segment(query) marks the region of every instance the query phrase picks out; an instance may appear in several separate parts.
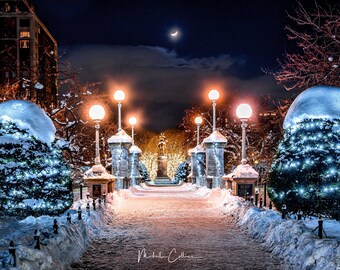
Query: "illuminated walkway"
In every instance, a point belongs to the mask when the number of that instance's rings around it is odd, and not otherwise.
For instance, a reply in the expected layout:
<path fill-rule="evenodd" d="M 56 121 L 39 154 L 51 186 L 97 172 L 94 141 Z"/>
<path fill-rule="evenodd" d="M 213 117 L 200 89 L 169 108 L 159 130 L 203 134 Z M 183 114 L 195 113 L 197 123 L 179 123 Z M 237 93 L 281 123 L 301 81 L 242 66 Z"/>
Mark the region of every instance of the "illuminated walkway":
<path fill-rule="evenodd" d="M 123 194 L 125 198 L 120 198 L 114 207 L 115 214 L 109 231 L 93 242 L 80 261 L 73 264 L 73 269 L 234 269 L 281 269 L 279 260 L 273 259 L 271 255 L 261 249 L 261 245 L 251 239 L 240 229 L 236 227 L 231 218 L 223 215 L 220 208 L 222 199 L 219 192 L 212 194 L 210 190 L 205 189 L 195 190 L 189 184 L 179 187 L 148 187 L 127 191 Z"/>

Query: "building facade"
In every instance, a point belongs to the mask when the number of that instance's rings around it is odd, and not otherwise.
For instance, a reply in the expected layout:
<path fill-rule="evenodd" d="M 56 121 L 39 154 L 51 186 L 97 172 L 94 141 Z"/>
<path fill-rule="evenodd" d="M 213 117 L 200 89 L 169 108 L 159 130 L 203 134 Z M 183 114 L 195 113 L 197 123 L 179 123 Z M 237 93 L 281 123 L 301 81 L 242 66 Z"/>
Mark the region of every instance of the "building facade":
<path fill-rule="evenodd" d="M 34 102 L 46 109 L 52 108 L 57 105 L 57 100 L 58 88 L 57 84 L 58 64 L 57 42 L 45 26 L 36 15 L 33 7 L 25 0 L 0 0 L 0 86 L 11 91 L 12 97 L 29 100 Z"/>

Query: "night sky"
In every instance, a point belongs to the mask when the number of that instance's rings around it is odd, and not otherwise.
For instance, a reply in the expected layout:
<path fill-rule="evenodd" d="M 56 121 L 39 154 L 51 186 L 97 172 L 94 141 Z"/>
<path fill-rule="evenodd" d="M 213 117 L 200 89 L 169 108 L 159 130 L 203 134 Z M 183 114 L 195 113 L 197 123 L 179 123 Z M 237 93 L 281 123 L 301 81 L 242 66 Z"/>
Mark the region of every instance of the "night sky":
<path fill-rule="evenodd" d="M 296 0 L 288 0 L 186 1 L 163 1 L 56 0 L 52 1 L 34 0 L 37 14 L 57 40 L 60 54 L 64 55 L 61 61 L 70 61 L 73 66 L 81 69 L 80 78 L 81 82 L 103 82 L 101 87 L 105 92 L 120 88 L 127 92 L 127 99 L 123 107 L 123 113 L 137 111 L 142 114 L 144 127 L 160 131 L 170 127 L 178 126 L 185 109 L 195 104 L 208 103 L 206 95 L 210 88 L 217 88 L 222 94 L 219 106 L 229 97 L 237 95 L 237 99 L 254 102 L 255 98 L 268 93 L 275 97 L 281 97 L 289 95 L 283 88 L 277 85 L 273 77 L 265 75 L 261 68 L 275 70 L 279 69 L 277 61 L 287 51 L 291 52 L 295 50 L 294 43 L 287 40 L 284 26 L 288 24 L 287 12 L 291 14 L 297 5 Z M 169 34 L 174 28 L 178 29 L 181 35 L 176 41 L 171 39 Z M 304 6 L 313 6 L 314 1 L 304 0 Z"/>

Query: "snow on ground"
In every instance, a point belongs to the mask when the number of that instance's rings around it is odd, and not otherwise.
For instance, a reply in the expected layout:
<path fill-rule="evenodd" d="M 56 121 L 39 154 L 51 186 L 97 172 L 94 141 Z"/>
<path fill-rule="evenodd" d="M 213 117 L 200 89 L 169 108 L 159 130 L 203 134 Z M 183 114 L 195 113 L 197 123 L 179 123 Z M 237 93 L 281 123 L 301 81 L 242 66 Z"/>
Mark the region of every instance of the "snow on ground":
<path fill-rule="evenodd" d="M 228 190 L 200 188 L 194 185 L 186 184 L 174 187 L 151 187 L 143 184 L 123 191 L 119 191 L 109 195 L 106 207 L 96 211 L 91 210 L 90 217 L 85 211 L 86 204 L 85 200 L 75 202 L 71 211 L 73 224 L 67 224 L 66 215 L 56 218 L 59 225 L 59 234 L 54 236 L 52 227 L 54 217 L 43 216 L 38 218 L 29 217 L 22 221 L 0 220 L 0 263 L 3 258 L 8 259 L 8 241 L 13 240 L 17 249 L 17 257 L 18 269 L 66 269 L 71 264 L 74 269 L 108 269 L 123 269 L 132 265 L 141 267 L 145 265 L 154 269 L 165 265 L 165 269 L 193 269 L 206 269 L 207 265 L 228 269 L 280 269 L 284 268 L 316 270 L 331 269 L 340 269 L 340 223 L 335 221 L 325 221 L 325 231 L 330 238 L 318 239 L 312 231 L 316 226 L 317 220 L 313 219 L 304 221 L 282 220 L 280 214 L 272 210 L 258 209 L 242 198 L 230 195 Z M 196 260 L 182 260 L 170 265 L 164 264 L 164 260 L 144 260 L 140 264 L 136 264 L 137 250 L 145 247 L 150 251 L 161 251 L 165 254 L 174 247 L 181 251 L 190 253 L 201 258 Z M 35 228 L 40 228 L 42 244 L 40 251 L 33 248 L 33 233 Z M 83 220 L 78 222 L 76 210 L 81 202 L 83 213 Z M 271 255 L 285 261 L 286 267 Z M 262 243 L 255 242 L 245 234 Z"/>
<path fill-rule="evenodd" d="M 16 248 L 17 264 L 18 268 L 7 268 L 10 269 L 25 269 L 30 270 L 53 269 L 64 269 L 84 253 L 90 241 L 95 238 L 100 234 L 106 232 L 105 228 L 111 221 L 112 214 L 110 209 L 103 206 L 100 210 L 95 211 L 91 210 L 89 216 L 86 210 L 86 202 L 85 200 L 75 202 L 70 210 L 72 220 L 72 224 L 68 224 L 66 214 L 59 217 L 41 216 L 37 218 L 31 216 L 21 221 L 10 219 L 12 220 L 0 219 L 0 262 L 7 264 L 10 258 L 7 251 L 10 240 L 13 240 Z M 39 229 L 41 236 L 41 250 L 34 249 L 34 229 Z M 59 227 L 58 235 L 53 233 L 53 220 L 57 219 Z M 81 204 L 83 220 L 78 220 L 76 211 Z M 92 209 L 92 200 L 89 201 Z"/>
<path fill-rule="evenodd" d="M 114 210 L 114 216 L 111 229 L 113 233 L 104 237 L 98 237 L 93 241 L 84 255 L 71 265 L 72 269 L 89 269 L 93 270 L 106 269 L 128 270 L 133 269 L 212 269 L 235 270 L 247 269 L 258 270 L 269 269 L 273 270 L 286 269 L 282 262 L 264 250 L 259 243 L 250 238 L 240 227 L 236 225 L 231 217 L 222 213 L 224 194 L 218 189 L 198 188 L 189 184 L 185 184 L 177 187 L 166 186 L 156 187 L 144 186 L 122 191 L 117 194 L 116 205 L 112 206 Z"/>
<path fill-rule="evenodd" d="M 335 220 L 324 220 L 323 225 L 323 227 L 328 238 L 332 239 L 336 239 L 339 243 L 340 241 L 340 222 Z M 312 219 L 308 219 L 304 220 L 304 224 L 309 228 L 313 230 L 317 227 L 318 227 L 318 219 L 316 218 L 310 218 Z"/>
<path fill-rule="evenodd" d="M 316 227 L 316 221 L 310 221 L 282 220 L 281 215 L 273 210 L 258 209 L 248 202 L 244 202 L 245 199 L 229 195 L 226 190 L 226 195 L 224 203 L 225 207 L 224 212 L 234 217 L 238 224 L 247 229 L 248 234 L 262 242 L 264 247 L 290 264 L 294 266 L 294 269 L 312 269 L 316 270 L 333 269 L 340 269 L 340 243 L 339 239 L 340 233 L 340 223 L 336 221 L 329 221 L 325 222 L 326 226 L 326 233 L 329 232 L 330 238 L 318 239 L 311 229 Z"/>

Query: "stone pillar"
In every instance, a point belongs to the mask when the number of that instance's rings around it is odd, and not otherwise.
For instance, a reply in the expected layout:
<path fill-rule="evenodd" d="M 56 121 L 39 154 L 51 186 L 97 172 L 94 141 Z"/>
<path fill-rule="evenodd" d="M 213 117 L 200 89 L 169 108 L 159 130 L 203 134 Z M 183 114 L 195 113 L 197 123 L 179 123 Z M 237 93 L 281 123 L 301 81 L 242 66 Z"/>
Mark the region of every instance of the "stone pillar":
<path fill-rule="evenodd" d="M 197 185 L 199 186 L 203 186 L 205 182 L 205 153 L 204 148 L 200 145 L 199 145 L 192 149 L 191 154 L 191 169 L 192 183 Z"/>
<path fill-rule="evenodd" d="M 225 182 L 221 180 L 224 175 L 224 149 L 227 143 L 227 139 L 218 131 L 216 130 L 208 137 L 203 140 L 204 147 L 206 151 L 206 174 L 205 183 L 202 185 L 212 188 L 220 187 L 223 188 Z"/>
<path fill-rule="evenodd" d="M 140 148 L 138 146 L 134 145 L 132 145 L 129 150 L 130 154 L 129 153 L 129 158 L 130 176 L 130 181 L 131 179 L 130 185 L 132 186 L 141 184 L 140 183 L 140 181 L 141 177 L 139 171 L 139 158 L 142 152 Z"/>
<path fill-rule="evenodd" d="M 124 130 L 120 130 L 117 134 L 113 136 L 108 139 L 108 143 L 111 151 L 112 161 L 112 174 L 117 178 L 115 186 L 115 190 L 121 189 L 125 188 L 123 183 L 124 179 L 128 179 L 130 175 L 129 166 L 129 149 L 132 143 L 132 138 L 126 134 Z"/>

